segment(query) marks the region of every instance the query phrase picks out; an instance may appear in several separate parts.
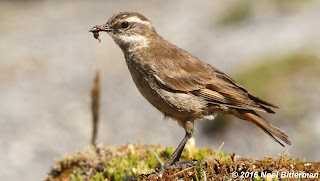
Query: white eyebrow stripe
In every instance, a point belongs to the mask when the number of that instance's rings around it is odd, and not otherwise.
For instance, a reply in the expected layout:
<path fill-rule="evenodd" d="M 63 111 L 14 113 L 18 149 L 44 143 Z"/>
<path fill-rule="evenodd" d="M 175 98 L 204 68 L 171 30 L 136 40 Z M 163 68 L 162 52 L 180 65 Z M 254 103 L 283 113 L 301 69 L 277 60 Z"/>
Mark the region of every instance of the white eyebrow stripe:
<path fill-rule="evenodd" d="M 148 21 L 144 21 L 139 18 L 135 16 L 133 16 L 124 20 L 127 20 L 125 21 L 132 22 L 136 22 L 144 24 L 149 26 L 152 24 Z"/>

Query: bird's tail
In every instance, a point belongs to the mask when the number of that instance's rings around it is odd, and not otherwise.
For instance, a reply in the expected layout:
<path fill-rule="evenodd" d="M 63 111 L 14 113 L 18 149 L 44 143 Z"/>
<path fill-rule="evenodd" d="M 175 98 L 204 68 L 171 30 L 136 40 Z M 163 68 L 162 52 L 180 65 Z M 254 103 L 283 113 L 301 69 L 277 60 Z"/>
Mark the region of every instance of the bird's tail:
<path fill-rule="evenodd" d="M 253 111 L 249 111 L 251 112 L 244 112 L 237 116 L 240 117 L 242 117 L 241 118 L 252 122 L 260 129 L 268 135 L 276 142 L 280 144 L 281 146 L 286 147 L 276 138 L 278 138 L 284 142 L 289 145 L 291 145 L 291 142 L 288 135 L 285 132 L 274 126 L 260 116 L 255 112 Z"/>

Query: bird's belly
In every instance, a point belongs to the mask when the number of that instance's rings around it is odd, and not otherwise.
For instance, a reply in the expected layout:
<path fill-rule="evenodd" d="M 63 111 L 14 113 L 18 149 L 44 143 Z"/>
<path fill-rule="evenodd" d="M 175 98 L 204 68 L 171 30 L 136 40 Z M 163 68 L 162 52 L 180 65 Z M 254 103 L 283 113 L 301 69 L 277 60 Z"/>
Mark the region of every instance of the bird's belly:
<path fill-rule="evenodd" d="M 138 70 L 131 67 L 129 67 L 130 72 L 135 83 L 135 84 L 142 95 L 156 108 L 160 111 L 166 116 L 170 117 L 176 120 L 183 120 L 192 119 L 192 120 L 204 117 L 203 112 L 206 107 L 206 101 L 198 97 L 184 93 L 176 92 L 172 92 L 163 88 L 159 87 L 159 86 L 151 76 L 141 74 L 141 71 Z"/>

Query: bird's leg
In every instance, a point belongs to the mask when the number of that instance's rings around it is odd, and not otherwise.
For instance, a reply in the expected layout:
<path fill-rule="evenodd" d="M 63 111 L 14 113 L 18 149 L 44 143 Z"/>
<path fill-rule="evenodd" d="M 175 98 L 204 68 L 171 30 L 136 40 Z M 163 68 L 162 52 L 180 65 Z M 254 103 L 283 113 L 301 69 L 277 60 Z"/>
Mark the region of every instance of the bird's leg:
<path fill-rule="evenodd" d="M 180 143 L 177 148 L 174 152 L 170 157 L 169 159 L 158 172 L 161 172 L 168 168 L 174 163 L 178 161 L 179 161 L 182 152 L 188 140 L 192 137 L 194 126 L 193 127 L 193 122 L 189 121 L 186 121 L 183 125 L 184 129 L 185 127 L 186 134 L 182 141 Z"/>

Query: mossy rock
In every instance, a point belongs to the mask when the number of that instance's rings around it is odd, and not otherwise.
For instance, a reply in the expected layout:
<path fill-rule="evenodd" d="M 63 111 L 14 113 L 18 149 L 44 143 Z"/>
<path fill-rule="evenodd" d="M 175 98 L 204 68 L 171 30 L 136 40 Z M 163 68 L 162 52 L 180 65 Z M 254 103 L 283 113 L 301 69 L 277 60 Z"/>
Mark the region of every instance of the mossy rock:
<path fill-rule="evenodd" d="M 262 160 L 256 160 L 249 158 L 243 158 L 230 154 L 219 152 L 206 148 L 195 148 L 193 144 L 188 144 L 182 155 L 182 160 L 186 160 L 193 158 L 200 160 L 193 166 L 181 169 L 171 169 L 165 170 L 162 174 L 146 175 L 152 173 L 157 169 L 161 167 L 160 160 L 167 160 L 174 150 L 172 147 L 164 147 L 152 145 L 145 145 L 141 144 L 129 144 L 119 147 L 120 146 L 105 147 L 99 144 L 97 147 L 91 146 L 86 147 L 84 151 L 80 151 L 74 154 L 67 154 L 60 160 L 56 160 L 56 164 L 52 169 L 48 175 L 47 181 L 51 180 L 72 181 L 82 181 L 86 180 L 93 181 L 120 180 L 212 180 L 234 180 L 233 176 L 237 173 L 239 177 L 242 173 L 254 173 L 251 179 L 258 180 L 270 180 L 270 178 L 265 178 L 264 175 L 278 174 L 278 178 L 273 179 L 276 180 L 281 179 L 280 177 L 282 172 L 288 173 L 292 172 L 299 173 L 308 173 L 319 174 L 320 168 L 320 162 L 313 162 L 301 161 L 298 159 L 291 159 L 288 153 L 284 156 L 280 155 L 275 158 L 266 158 Z M 245 178 L 237 178 L 241 180 Z"/>

